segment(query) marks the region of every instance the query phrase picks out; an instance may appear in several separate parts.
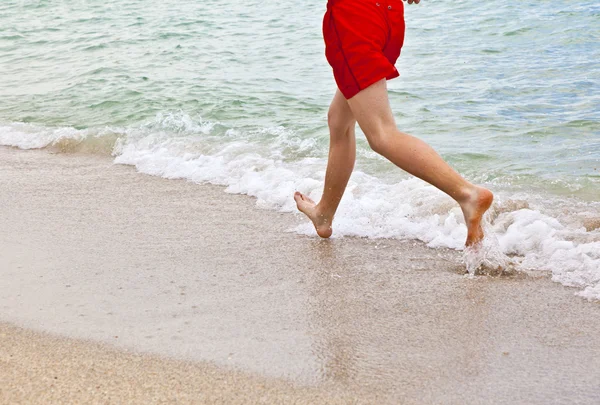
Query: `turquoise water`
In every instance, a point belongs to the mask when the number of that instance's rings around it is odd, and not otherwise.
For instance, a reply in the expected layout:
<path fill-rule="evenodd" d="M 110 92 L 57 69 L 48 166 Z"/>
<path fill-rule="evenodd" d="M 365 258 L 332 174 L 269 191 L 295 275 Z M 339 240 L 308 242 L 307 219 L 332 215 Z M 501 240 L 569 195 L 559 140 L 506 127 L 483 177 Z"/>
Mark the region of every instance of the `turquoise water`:
<path fill-rule="evenodd" d="M 221 0 L 101 1 L 4 0 L 0 7 L 0 143 L 25 148 L 57 147 L 61 150 L 83 150 L 114 154 L 116 163 L 131 164 L 147 174 L 227 185 L 230 192 L 253 194 L 260 206 L 292 212 L 291 192 L 296 188 L 319 197 L 328 145 L 326 111 L 336 88 L 324 55 L 321 25 L 326 1 Z M 494 229 L 504 253 L 520 256 L 525 266 L 551 270 L 559 282 L 600 290 L 600 235 L 594 223 L 600 216 L 600 4 L 595 1 L 484 2 L 472 0 L 449 2 L 424 0 L 420 5 L 406 5 L 407 37 L 398 68 L 402 77 L 389 82 L 390 100 L 400 129 L 425 139 L 467 178 L 487 185 L 497 193 L 500 215 Z M 363 136 L 359 135 L 357 169 L 337 220 L 340 235 L 415 238 L 436 246 L 461 248 L 464 230 L 455 207 L 434 190 L 400 172 L 370 150 Z M 580 267 L 567 266 L 574 259 Z"/>

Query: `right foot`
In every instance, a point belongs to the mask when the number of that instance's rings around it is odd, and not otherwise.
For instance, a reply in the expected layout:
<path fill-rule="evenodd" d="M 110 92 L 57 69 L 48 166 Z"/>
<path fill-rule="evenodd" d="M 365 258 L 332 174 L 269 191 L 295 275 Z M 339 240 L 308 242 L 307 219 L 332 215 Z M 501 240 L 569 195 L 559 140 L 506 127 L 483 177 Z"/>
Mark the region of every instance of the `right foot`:
<path fill-rule="evenodd" d="M 299 192 L 295 192 L 294 196 L 295 202 L 296 200 L 298 210 L 302 212 L 312 221 L 318 235 L 323 238 L 329 238 L 332 234 L 332 218 L 329 218 L 319 212 L 317 204 L 313 200 Z"/>
<path fill-rule="evenodd" d="M 482 187 L 475 186 L 471 192 L 467 200 L 460 204 L 464 215 L 466 224 L 468 229 L 468 233 L 466 243 L 467 247 L 472 246 L 482 241 L 484 237 L 484 233 L 481 224 L 482 218 L 493 202 L 493 196 L 492 192 Z"/>

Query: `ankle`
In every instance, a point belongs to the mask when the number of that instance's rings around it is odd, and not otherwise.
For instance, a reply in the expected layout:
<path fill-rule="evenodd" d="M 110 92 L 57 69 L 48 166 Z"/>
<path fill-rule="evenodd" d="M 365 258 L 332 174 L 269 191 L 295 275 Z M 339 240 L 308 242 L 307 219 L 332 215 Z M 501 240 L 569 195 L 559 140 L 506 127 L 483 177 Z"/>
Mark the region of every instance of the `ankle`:
<path fill-rule="evenodd" d="M 318 216 L 320 218 L 325 219 L 329 219 L 333 218 L 333 216 L 334 212 L 333 212 L 325 206 L 324 206 L 319 203 L 315 207 L 315 212 Z"/>
<path fill-rule="evenodd" d="M 477 186 L 471 184 L 467 184 L 456 191 L 456 193 L 452 196 L 461 206 L 465 204 L 471 203 L 477 195 Z"/>

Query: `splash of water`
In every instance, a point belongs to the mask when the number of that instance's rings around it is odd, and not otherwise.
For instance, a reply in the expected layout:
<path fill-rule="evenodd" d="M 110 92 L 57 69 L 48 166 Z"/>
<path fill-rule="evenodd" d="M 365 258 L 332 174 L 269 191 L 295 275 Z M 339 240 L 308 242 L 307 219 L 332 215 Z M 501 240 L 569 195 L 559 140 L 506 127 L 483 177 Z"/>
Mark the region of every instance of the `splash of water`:
<path fill-rule="evenodd" d="M 493 275 L 505 275 L 514 273 L 515 270 L 509 258 L 502 252 L 499 241 L 492 229 L 490 222 L 490 215 L 487 213 L 482 222 L 483 229 L 486 236 L 481 242 L 475 245 L 467 247 L 463 251 L 463 261 L 466 267 L 469 277 L 473 277 L 478 274 Z"/>

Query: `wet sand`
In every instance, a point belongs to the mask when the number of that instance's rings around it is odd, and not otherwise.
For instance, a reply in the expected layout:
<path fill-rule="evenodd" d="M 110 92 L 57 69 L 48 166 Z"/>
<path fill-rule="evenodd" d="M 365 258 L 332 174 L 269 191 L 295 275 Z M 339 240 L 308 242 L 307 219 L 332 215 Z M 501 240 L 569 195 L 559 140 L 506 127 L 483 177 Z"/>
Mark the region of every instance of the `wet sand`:
<path fill-rule="evenodd" d="M 115 402 L 281 403 L 526 404 L 598 403 L 600 399 L 600 304 L 575 297 L 575 291 L 550 281 L 548 276 L 477 277 L 465 279 L 459 252 L 430 249 L 416 242 L 346 238 L 325 241 L 288 232 L 302 217 L 257 209 L 252 198 L 223 193 L 224 188 L 156 178 L 136 173 L 132 168 L 113 165 L 108 158 L 92 155 L 68 155 L 0 148 L 0 322 L 0 403 Z"/>

